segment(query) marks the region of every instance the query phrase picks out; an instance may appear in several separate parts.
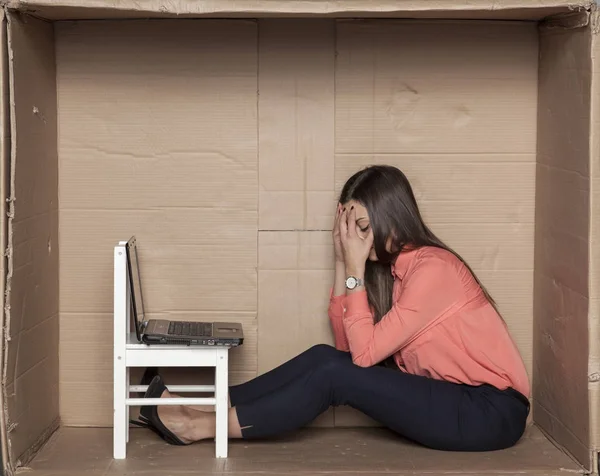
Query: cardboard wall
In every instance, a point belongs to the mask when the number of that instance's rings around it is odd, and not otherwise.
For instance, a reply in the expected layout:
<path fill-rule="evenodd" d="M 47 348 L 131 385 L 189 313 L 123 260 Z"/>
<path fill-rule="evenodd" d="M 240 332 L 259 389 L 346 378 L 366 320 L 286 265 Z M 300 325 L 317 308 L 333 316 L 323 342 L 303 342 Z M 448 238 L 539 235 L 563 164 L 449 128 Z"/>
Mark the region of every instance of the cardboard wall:
<path fill-rule="evenodd" d="M 59 412 L 58 393 L 58 341 L 59 337 L 58 302 L 58 172 L 56 138 L 57 130 L 56 79 L 53 28 L 51 24 L 28 17 L 10 15 L 8 25 L 8 49 L 10 60 L 10 101 L 11 147 L 9 204 L 7 231 L 8 244 L 5 313 L 5 347 L 3 381 L 5 421 L 9 439 L 9 450 L 11 461 L 26 460 L 58 425 Z"/>
<path fill-rule="evenodd" d="M 232 360 L 235 382 L 265 371 L 318 342 L 332 342 L 325 309 L 333 275 L 330 236 L 336 194 L 347 177 L 365 164 L 386 162 L 401 167 L 411 179 L 426 216 L 436 232 L 467 259 L 496 298 L 531 372 L 534 205 L 538 39 L 535 24 L 490 23 L 480 24 L 381 21 L 271 20 L 258 21 L 70 22 L 56 25 L 59 116 L 60 223 L 61 415 L 66 425 L 111 425 L 112 245 L 134 232 L 138 236 L 147 307 L 152 316 L 242 320 L 249 339 Z M 317 424 L 341 426 L 372 423 L 344 409 L 324 415 Z"/>
<path fill-rule="evenodd" d="M 539 108 L 539 124 L 536 205 L 536 240 L 534 304 L 534 420 L 580 461 L 589 461 L 590 435 L 588 397 L 588 371 L 589 339 L 588 322 L 590 287 L 589 277 L 590 239 L 590 220 L 587 212 L 590 208 L 590 153 L 589 149 L 591 72 L 589 63 L 592 32 L 589 27 L 570 29 L 547 28 L 541 30 L 539 103 L 545 106 Z"/>
<path fill-rule="evenodd" d="M 242 321 L 247 339 L 232 358 L 233 382 L 257 374 L 257 237 L 258 209 L 257 114 L 257 25 L 251 21 L 197 23 L 189 21 L 157 23 L 143 21 L 131 23 L 69 23 L 57 25 L 60 181 L 60 247 L 64 250 L 60 270 L 61 335 L 60 344 L 61 417 L 66 425 L 110 425 L 112 420 L 112 246 L 134 233 L 138 237 L 144 293 L 150 317 Z"/>

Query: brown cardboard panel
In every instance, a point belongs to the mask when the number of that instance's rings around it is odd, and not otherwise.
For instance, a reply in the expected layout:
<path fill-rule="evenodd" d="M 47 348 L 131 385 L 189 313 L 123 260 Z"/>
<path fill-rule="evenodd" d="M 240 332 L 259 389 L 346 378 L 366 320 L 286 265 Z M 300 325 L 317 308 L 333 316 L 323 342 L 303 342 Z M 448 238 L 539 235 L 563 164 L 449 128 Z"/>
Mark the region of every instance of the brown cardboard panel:
<path fill-rule="evenodd" d="M 535 387 L 534 402 L 547 411 L 552 411 L 552 416 L 559 422 L 572 422 L 570 427 L 565 428 L 582 444 L 586 444 L 589 431 L 589 422 L 587 418 L 573 419 L 573 408 L 582 403 L 582 395 L 587 398 L 587 352 L 576 352 L 573 348 L 567 359 L 560 360 L 555 367 L 548 369 L 536 354 L 534 362 Z M 555 359 L 567 352 L 572 342 L 579 342 L 581 347 L 587 347 L 587 327 L 574 325 L 575 320 L 586 313 L 588 309 L 588 299 L 577 292 L 561 287 L 555 278 L 536 273 L 536 283 L 534 309 L 542 316 L 552 316 L 551 321 L 544 323 L 543 327 L 536 321 L 534 334 L 536 344 L 552 355 Z M 562 392 L 556 391 L 558 387 L 564 386 L 567 381 L 569 386 L 568 391 Z M 580 411 L 587 414 L 587 402 Z M 572 449 L 565 445 L 575 456 L 579 456 Z M 549 429 L 544 429 L 550 433 Z"/>
<path fill-rule="evenodd" d="M 42 363 L 14 382 L 5 387 L 6 397 L 6 409 L 9 415 L 16 415 L 15 420 L 8 419 L 9 453 L 12 459 L 4 464 L 12 468 L 17 468 L 27 464 L 33 458 L 48 439 L 58 428 L 60 421 L 58 415 L 58 367 L 50 361 L 43 361 Z M 41 388 L 47 390 L 42 401 L 40 392 Z M 52 409 L 53 413 L 45 413 L 48 408 Z"/>
<path fill-rule="evenodd" d="M 564 285 L 584 295 L 588 294 L 588 275 L 581 270 L 587 268 L 589 238 L 587 234 L 589 217 L 584 211 L 590 209 L 590 180 L 588 176 L 562 168 L 539 164 L 537 168 L 537 201 L 543 204 L 543 210 L 538 213 L 538 224 L 545 232 L 538 237 L 536 249 L 537 257 L 537 270 L 549 276 L 559 276 Z M 569 246 L 569 253 L 560 252 L 567 242 Z M 574 210 L 583 210 L 575 214 Z M 569 167 L 572 162 L 566 161 Z"/>
<path fill-rule="evenodd" d="M 458 252 L 476 270 L 533 270 L 533 239 L 534 225 L 530 223 L 515 223 L 508 226 L 504 224 L 483 224 L 467 223 L 447 224 L 443 223 L 437 224 L 431 223 L 434 232 L 445 242 Z"/>
<path fill-rule="evenodd" d="M 61 312 L 92 312 L 107 313 L 112 311 L 113 285 L 113 246 L 135 234 L 138 241 L 139 263 L 145 302 L 149 312 L 163 313 L 191 311 L 239 312 L 256 312 L 257 212 L 228 209 L 175 208 L 166 210 L 61 210 L 61 245 L 70 252 L 62 256 L 60 274 L 61 298 Z"/>
<path fill-rule="evenodd" d="M 463 223 L 467 222 L 485 225 L 493 223 L 534 223 L 535 173 L 535 154 L 514 154 L 508 155 L 486 154 L 462 154 L 452 155 L 440 154 L 358 155 L 336 155 L 336 196 L 340 192 L 346 180 L 354 173 L 367 166 L 377 164 L 391 165 L 397 167 L 405 173 L 410 182 L 424 217 L 430 223 Z"/>
<path fill-rule="evenodd" d="M 35 326 L 22 330 L 14 339 L 16 345 L 8 347 L 7 360 L 14 363 L 14 367 L 8 369 L 7 374 L 7 382 L 14 382 L 35 368 L 40 365 L 47 365 L 44 360 L 56 353 L 56 347 L 58 340 L 59 319 L 57 314 L 44 320 Z M 28 400 L 23 397 L 24 403 Z M 35 348 L 35 352 L 31 351 Z"/>
<path fill-rule="evenodd" d="M 313 345 L 321 343 L 332 343 L 332 335 L 327 315 L 327 307 L 329 299 L 329 291 L 333 282 L 333 252 L 330 232 L 259 232 L 259 281 L 258 344 L 259 348 L 258 361 L 258 373 L 263 373 L 299 354 Z"/>
<path fill-rule="evenodd" d="M 61 202 L 68 204 L 70 210 L 97 209 L 100 202 L 104 210 L 131 210 L 150 209 L 167 213 L 174 208 L 200 208 L 206 210 L 236 209 L 240 211 L 255 212 L 256 208 L 255 185 L 257 172 L 251 164 L 257 160 L 249 156 L 239 161 L 228 153 L 208 150 L 171 151 L 164 149 L 164 141 L 152 139 L 149 144 L 122 144 L 132 140 L 133 136 L 151 136 L 150 132 L 144 133 L 134 132 L 136 119 L 125 113 L 122 118 L 131 134 L 128 138 L 125 133 L 113 142 L 93 146 L 80 140 L 82 124 L 74 124 L 72 131 L 68 128 L 60 137 L 65 140 L 61 144 Z M 180 131 L 174 134 L 172 147 L 176 147 L 175 141 L 182 143 L 186 134 Z M 228 188 L 223 187 L 224 174 L 237 187 Z M 110 182 L 106 180 L 107 169 L 113 172 Z M 69 95 L 72 90 L 66 87 L 59 89 Z M 154 124 L 141 125 L 150 131 Z M 72 111 L 64 113 L 70 115 L 78 112 Z M 90 134 L 92 125 L 84 134 Z M 171 101 L 163 96 L 160 100 Z M 118 128 L 114 123 L 109 128 Z M 200 175 L 203 182 L 197 182 Z M 124 152 L 127 147 L 132 150 Z"/>
<path fill-rule="evenodd" d="M 322 343 L 333 343 L 326 310 L 331 283 L 333 278 L 332 271 L 259 270 L 259 286 L 261 297 L 259 301 L 259 348 L 264 350 L 259 352 L 259 369 L 261 373 L 286 361 L 315 344 Z"/>
<path fill-rule="evenodd" d="M 334 344 L 327 313 L 329 293 L 333 280 L 333 250 L 330 232 L 265 232 L 259 232 L 259 252 L 258 371 L 263 373 L 281 364 L 313 346 L 321 343 Z M 333 426 L 334 411 L 330 410 L 313 422 L 313 426 Z"/>
<path fill-rule="evenodd" d="M 13 333 L 11 339 L 16 338 L 19 331 L 26 332 L 41 324 L 58 313 L 58 285 L 56 281 L 58 272 L 58 238 L 57 234 L 58 210 L 48 210 L 47 212 L 13 221 L 12 226 L 12 258 L 15 265 L 11 289 L 10 306 L 11 321 L 10 326 Z M 15 201 L 15 217 L 18 217 L 18 195 Z M 9 367 L 7 376 L 10 380 L 15 376 Z M 15 311 L 19 317 L 14 319 Z M 21 352 L 29 352 L 24 349 L 20 349 Z M 49 357 L 45 354 L 43 358 Z"/>
<path fill-rule="evenodd" d="M 319 270 L 333 270 L 334 260 L 331 232 L 271 232 L 265 231 L 259 233 L 259 269 L 290 271 L 300 270 L 304 271 Z"/>
<path fill-rule="evenodd" d="M 213 17 L 248 16 L 254 17 L 269 16 L 303 16 L 312 15 L 337 17 L 342 16 L 358 17 L 365 16 L 422 18 L 515 19 L 538 20 L 548 16 L 589 8 L 593 3 L 589 0 L 537 0 L 526 3 L 513 0 L 500 3 L 490 0 L 405 0 L 401 1 L 387 0 L 375 2 L 367 0 L 349 0 L 300 2 L 292 0 L 268 0 L 248 2 L 244 0 L 216 0 L 199 2 L 192 0 L 167 3 L 159 0 L 120 0 L 116 2 L 112 0 L 11 0 L 7 2 L 11 7 L 35 11 L 40 16 L 53 19 L 126 18 L 205 16 Z"/>
<path fill-rule="evenodd" d="M 336 153 L 364 154 L 377 153 L 533 154 L 535 150 L 537 95 L 537 32 L 534 25 L 498 23 L 443 23 L 353 21 L 339 23 L 337 39 L 336 100 Z"/>
<path fill-rule="evenodd" d="M 32 451 L 55 427 L 58 416 L 58 217 L 56 130 L 56 97 L 54 39 L 52 25 L 29 17 L 9 15 L 8 43 L 10 56 L 12 148 L 11 152 L 10 209 L 8 228 L 8 262 L 6 316 L 6 346 L 4 376 L 6 423 L 8 429 L 10 460 L 8 464 L 15 465 L 19 459 L 26 460 Z"/>
<path fill-rule="evenodd" d="M 257 150 L 256 139 L 256 25 L 252 22 L 206 22 L 201 29 L 193 22 L 73 23 L 64 23 L 57 26 L 58 77 L 61 127 L 60 132 L 61 208 L 114 209 L 197 207 L 211 208 L 224 207 L 256 211 Z M 227 140 L 229 129 L 236 130 L 236 141 Z M 226 177 L 237 187 L 222 187 Z"/>
<path fill-rule="evenodd" d="M 590 34 L 588 29 L 563 30 L 559 29 L 543 30 L 540 36 L 540 61 L 539 65 L 540 103 L 545 106 L 539 110 L 538 125 L 544 140 L 538 141 L 538 163 L 578 173 L 584 177 L 589 177 L 590 161 L 582 159 L 589 154 L 590 85 L 591 81 L 590 56 Z M 561 127 L 560 133 L 548 133 L 549 122 Z M 557 91 L 568 92 L 558 98 L 550 99 Z"/>
<path fill-rule="evenodd" d="M 258 196 L 257 129 L 257 39 L 255 22 L 242 21 L 194 23 L 194 22 L 65 23 L 57 25 L 60 171 L 61 240 L 66 252 L 61 263 L 61 414 L 67 425 L 110 425 L 112 420 L 112 395 L 105 387 L 112 382 L 112 248 L 118 241 L 137 235 L 145 302 L 150 317 L 241 321 L 247 338 L 243 348 L 232 352 L 232 374 L 256 375 L 257 243 Z M 86 403 L 92 401 L 100 408 L 96 414 L 89 414 Z M 96 335 L 107 335 L 107 342 L 99 342 Z M 236 140 L 229 140 L 231 130 L 235 130 Z"/>
<path fill-rule="evenodd" d="M 540 45 L 540 79 L 539 102 L 545 106 L 539 108 L 538 123 L 538 155 L 540 163 L 537 173 L 538 184 L 536 198 L 536 246 L 534 290 L 534 379 L 533 384 L 534 418 L 557 443 L 563 446 L 583 464 L 590 468 L 590 440 L 588 383 L 589 241 L 589 211 L 590 135 L 591 31 L 589 27 L 584 29 L 562 30 L 542 30 Z M 549 199 L 548 195 L 556 191 L 559 186 L 560 198 Z M 567 217 L 568 212 L 582 217 Z"/>
<path fill-rule="evenodd" d="M 20 347 L 15 351 L 11 345 L 8 355 L 9 362 L 15 362 L 14 377 L 8 380 L 5 389 L 8 418 L 9 448 L 13 465 L 19 465 L 18 461 L 25 463 L 35 454 L 42 439 L 46 439 L 58 425 L 58 403 L 59 399 L 57 349 L 59 334 L 59 325 L 58 316 L 56 315 L 32 329 L 23 331 L 12 341 Z"/>
<path fill-rule="evenodd" d="M 284 230 L 327 229 L 333 220 L 334 146 L 334 98 L 335 22 L 328 20 L 277 20 L 260 20 L 259 27 L 259 178 L 259 230 Z"/>
<path fill-rule="evenodd" d="M 133 233 L 138 234 L 149 311 L 157 312 L 205 310 L 256 311 L 257 138 L 256 133 L 256 25 L 252 22 L 206 22 L 201 29 L 193 22 L 71 23 L 57 25 L 58 78 L 60 114 L 61 239 L 71 251 L 61 265 L 61 307 L 62 311 L 110 312 L 112 295 L 112 246 Z M 236 130 L 236 141 L 228 140 L 228 129 Z"/>

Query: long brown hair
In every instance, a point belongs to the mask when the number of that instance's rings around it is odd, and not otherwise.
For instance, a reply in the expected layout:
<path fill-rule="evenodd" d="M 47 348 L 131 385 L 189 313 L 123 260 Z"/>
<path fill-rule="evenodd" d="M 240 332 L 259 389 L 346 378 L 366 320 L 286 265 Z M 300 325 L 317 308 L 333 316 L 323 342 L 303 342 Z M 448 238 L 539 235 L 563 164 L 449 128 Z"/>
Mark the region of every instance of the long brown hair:
<path fill-rule="evenodd" d="M 418 248 L 426 246 L 441 248 L 453 254 L 465 265 L 481 288 L 482 292 L 491 304 L 498 310 L 495 302 L 469 266 L 462 257 L 439 239 L 425 224 L 420 212 L 411 186 L 407 178 L 398 168 L 382 165 L 374 165 L 361 170 L 348 179 L 342 190 L 339 202 L 344 204 L 351 200 L 359 202 L 367 209 L 374 238 L 374 248 L 378 258 L 378 262 L 366 261 L 365 284 L 369 303 L 374 312 L 374 322 L 378 322 L 393 308 L 392 295 L 394 280 L 389 267 L 405 247 Z M 389 237 L 392 237 L 392 252 L 388 252 L 386 246 Z"/>

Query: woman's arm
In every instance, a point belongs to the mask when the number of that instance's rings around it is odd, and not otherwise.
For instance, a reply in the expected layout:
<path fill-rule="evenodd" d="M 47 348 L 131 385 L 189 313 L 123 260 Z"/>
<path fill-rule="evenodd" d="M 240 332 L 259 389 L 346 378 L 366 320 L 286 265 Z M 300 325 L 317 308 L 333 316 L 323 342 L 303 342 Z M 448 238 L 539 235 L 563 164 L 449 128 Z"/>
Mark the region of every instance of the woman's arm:
<path fill-rule="evenodd" d="M 435 256 L 421 257 L 409 275 L 405 276 L 401 296 L 391 309 L 376 325 L 373 321 L 373 317 L 368 303 L 366 291 L 348 292 L 346 299 L 346 312 L 343 320 L 350 351 L 355 364 L 364 367 L 373 366 L 394 354 L 411 342 L 454 309 L 457 299 L 463 292 L 459 277 L 451 264 Z"/>
<path fill-rule="evenodd" d="M 345 332 L 343 321 L 345 302 L 346 298 L 345 275 L 345 266 L 343 262 L 336 262 L 335 269 L 334 285 L 331 294 L 328 312 L 329 317 L 334 335 L 336 349 L 348 352 L 349 348 Z"/>

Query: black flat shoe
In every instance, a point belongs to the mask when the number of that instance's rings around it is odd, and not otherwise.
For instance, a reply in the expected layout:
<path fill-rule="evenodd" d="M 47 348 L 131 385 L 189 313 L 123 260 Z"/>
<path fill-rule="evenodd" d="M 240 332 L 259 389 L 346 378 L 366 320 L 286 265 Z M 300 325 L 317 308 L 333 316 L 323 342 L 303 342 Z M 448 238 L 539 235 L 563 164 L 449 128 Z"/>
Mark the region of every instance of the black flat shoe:
<path fill-rule="evenodd" d="M 142 377 L 140 384 L 146 386 L 150 385 L 155 376 L 159 375 L 159 372 L 157 367 L 147 367 Z"/>
<path fill-rule="evenodd" d="M 158 367 L 147 367 L 140 381 L 140 385 L 145 386 L 149 386 L 151 382 L 155 376 L 159 375 L 159 371 Z M 143 393 L 137 393 L 137 398 L 143 398 L 145 394 Z"/>
<path fill-rule="evenodd" d="M 153 431 L 169 444 L 177 446 L 186 446 L 192 443 L 185 443 L 169 430 L 162 422 L 159 417 L 157 407 L 155 404 L 150 406 L 143 406 L 140 411 L 140 421 L 134 421 L 133 423 L 139 426 L 147 428 Z M 145 398 L 160 398 L 167 388 L 164 384 L 160 375 L 156 375 L 151 381 L 144 397 Z"/>

